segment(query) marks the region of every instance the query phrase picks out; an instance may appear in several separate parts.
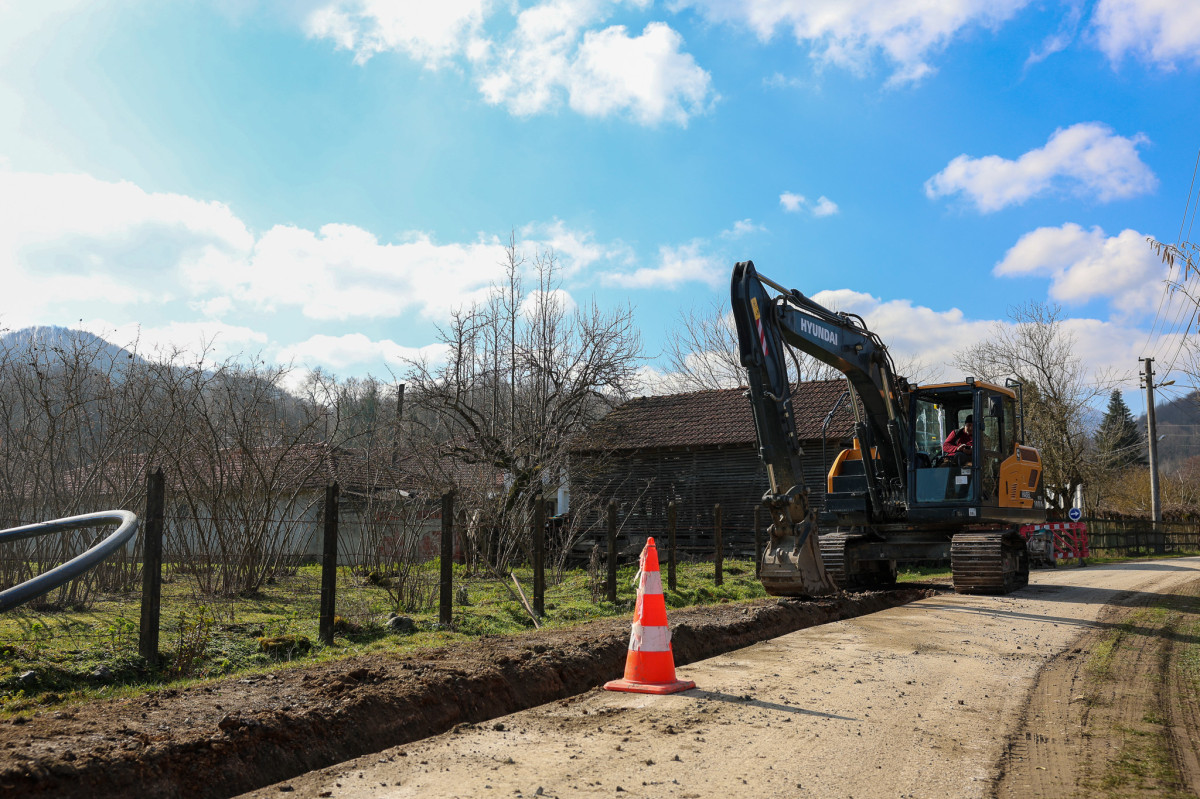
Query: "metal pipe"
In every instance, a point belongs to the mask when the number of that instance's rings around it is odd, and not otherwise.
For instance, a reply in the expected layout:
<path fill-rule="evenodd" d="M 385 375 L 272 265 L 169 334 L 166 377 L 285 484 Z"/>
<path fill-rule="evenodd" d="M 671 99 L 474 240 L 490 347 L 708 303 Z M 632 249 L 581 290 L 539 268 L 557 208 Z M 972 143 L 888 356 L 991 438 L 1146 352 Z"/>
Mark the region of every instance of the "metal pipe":
<path fill-rule="evenodd" d="M 118 528 L 105 539 L 71 560 L 0 593 L 0 612 L 9 610 L 45 594 L 78 577 L 112 555 L 133 537 L 139 527 L 136 515 L 129 511 L 114 510 L 79 515 L 0 531 L 0 544 L 60 532 L 89 527 L 114 525 Z"/>

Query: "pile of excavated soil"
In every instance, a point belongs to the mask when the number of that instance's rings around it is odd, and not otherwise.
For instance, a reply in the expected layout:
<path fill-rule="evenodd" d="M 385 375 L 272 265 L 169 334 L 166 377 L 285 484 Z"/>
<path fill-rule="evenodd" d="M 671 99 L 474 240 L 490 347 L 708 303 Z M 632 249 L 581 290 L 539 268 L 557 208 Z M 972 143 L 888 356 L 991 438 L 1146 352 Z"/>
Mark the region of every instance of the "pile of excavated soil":
<path fill-rule="evenodd" d="M 338 662 L 219 681 L 182 690 L 162 690 L 139 697 L 72 706 L 0 723 L 0 794 L 29 797 L 226 797 L 353 758 L 441 733 L 461 723 L 475 723 L 577 694 L 622 675 L 629 637 L 629 620 L 602 620 L 566 629 L 541 630 L 519 636 L 491 638 L 403 655 L 373 654 Z M 673 650 L 679 666 L 808 627 L 878 611 L 931 595 L 936 589 L 916 588 L 809 600 L 763 600 L 672 611 Z"/>

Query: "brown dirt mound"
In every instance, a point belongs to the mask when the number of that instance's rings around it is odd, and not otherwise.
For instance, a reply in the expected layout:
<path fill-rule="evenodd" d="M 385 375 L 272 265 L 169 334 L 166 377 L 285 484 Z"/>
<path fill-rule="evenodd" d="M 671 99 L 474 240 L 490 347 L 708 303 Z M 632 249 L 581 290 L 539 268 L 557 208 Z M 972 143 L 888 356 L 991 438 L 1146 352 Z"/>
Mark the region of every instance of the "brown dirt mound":
<path fill-rule="evenodd" d="M 184 690 L 164 690 L 140 697 L 65 708 L 0 725 L 0 794 L 30 797 L 226 797 L 346 760 L 437 734 L 463 723 L 476 723 L 580 693 L 622 673 L 629 635 L 629 620 L 605 620 L 565 629 L 545 630 L 514 637 L 497 637 L 405 655 L 374 654 L 338 662 L 210 683 Z M 727 604 L 672 612 L 673 648 L 679 666 L 801 629 L 900 605 L 934 593 L 934 589 L 909 589 L 804 601 L 767 599 L 748 604 Z"/>

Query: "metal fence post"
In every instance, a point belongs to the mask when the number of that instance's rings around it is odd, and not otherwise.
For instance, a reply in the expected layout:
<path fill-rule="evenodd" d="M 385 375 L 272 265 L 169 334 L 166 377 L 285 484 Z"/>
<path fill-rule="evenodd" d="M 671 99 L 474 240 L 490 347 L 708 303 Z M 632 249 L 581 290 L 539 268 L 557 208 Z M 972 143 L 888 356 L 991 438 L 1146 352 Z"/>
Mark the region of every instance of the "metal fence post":
<path fill-rule="evenodd" d="M 535 509 L 532 535 L 533 573 L 533 588 L 534 592 L 533 607 L 535 613 L 539 616 L 544 616 L 545 576 L 544 550 L 545 534 L 545 503 L 542 495 L 537 495 L 535 503 Z"/>
<path fill-rule="evenodd" d="M 439 609 L 439 624 L 449 627 L 452 621 L 453 561 L 453 527 L 454 497 L 452 491 L 443 494 L 442 499 Z"/>
<path fill-rule="evenodd" d="M 616 603 L 617 550 L 616 541 L 617 522 L 616 517 L 617 510 L 615 500 L 610 499 L 607 506 L 607 545 L 608 551 L 607 574 L 607 601 Z"/>
<path fill-rule="evenodd" d="M 157 664 L 160 626 L 162 545 L 164 522 L 165 492 L 163 471 L 160 467 L 147 475 L 146 486 L 147 490 L 145 522 L 142 528 L 143 536 L 143 581 L 140 624 L 139 653 L 153 669 Z"/>
<path fill-rule="evenodd" d="M 668 541 L 668 588 L 672 591 L 677 590 L 676 577 L 676 536 L 677 508 L 673 499 L 668 505 L 667 525 Z"/>
<path fill-rule="evenodd" d="M 722 509 L 720 503 L 714 505 L 714 542 L 715 546 L 714 565 L 714 583 L 717 587 L 723 585 L 723 552 L 722 529 Z"/>
<path fill-rule="evenodd" d="M 339 485 L 335 482 L 327 486 L 325 497 L 322 561 L 322 575 L 319 624 L 319 638 L 326 646 L 332 646 L 334 638 L 334 622 L 336 603 L 336 586 Z"/>

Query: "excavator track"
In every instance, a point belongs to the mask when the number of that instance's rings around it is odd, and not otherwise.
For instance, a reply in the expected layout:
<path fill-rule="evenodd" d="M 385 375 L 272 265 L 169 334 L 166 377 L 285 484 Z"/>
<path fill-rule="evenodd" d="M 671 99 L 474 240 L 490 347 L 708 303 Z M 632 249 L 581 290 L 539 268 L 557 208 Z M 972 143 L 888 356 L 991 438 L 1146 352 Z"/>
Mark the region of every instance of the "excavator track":
<path fill-rule="evenodd" d="M 896 580 L 895 561 L 862 560 L 856 556 L 856 548 L 880 541 L 877 536 L 867 533 L 835 532 L 821 535 L 820 544 L 821 555 L 827 572 L 842 590 L 850 591 L 875 589 L 891 586 Z"/>
<path fill-rule="evenodd" d="M 974 594 L 1004 594 L 1027 585 L 1029 578 L 1029 558 L 1025 543 L 1018 533 L 1008 530 L 960 533 L 953 537 L 951 545 L 951 566 L 955 593 Z"/>

